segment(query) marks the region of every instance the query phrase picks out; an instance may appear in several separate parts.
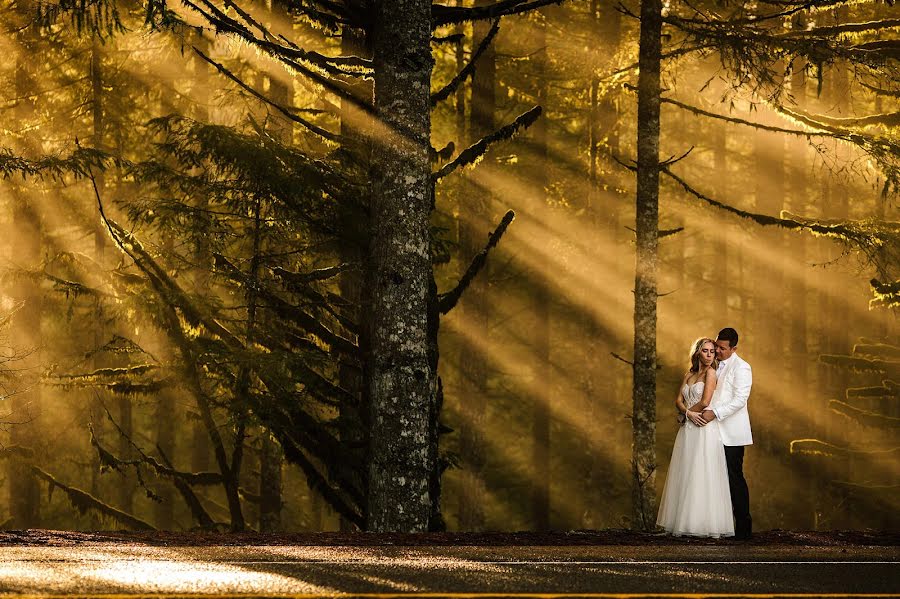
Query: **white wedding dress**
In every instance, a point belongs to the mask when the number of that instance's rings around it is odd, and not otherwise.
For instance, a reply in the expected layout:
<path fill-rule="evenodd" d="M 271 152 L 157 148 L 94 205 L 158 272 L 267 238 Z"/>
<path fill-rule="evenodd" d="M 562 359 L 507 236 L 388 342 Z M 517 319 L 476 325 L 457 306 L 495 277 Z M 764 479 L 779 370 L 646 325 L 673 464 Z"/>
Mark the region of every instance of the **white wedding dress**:
<path fill-rule="evenodd" d="M 715 419 L 702 427 L 696 426 L 688 419 L 678 431 L 661 500 L 657 524 L 675 536 L 686 535 L 717 538 L 735 535 L 725 453 L 718 429 L 719 424 Z M 690 408 L 702 398 L 704 386 L 703 380 L 691 385 L 685 384 L 681 390 L 686 405 Z M 710 404 L 715 405 L 716 393 Z"/>

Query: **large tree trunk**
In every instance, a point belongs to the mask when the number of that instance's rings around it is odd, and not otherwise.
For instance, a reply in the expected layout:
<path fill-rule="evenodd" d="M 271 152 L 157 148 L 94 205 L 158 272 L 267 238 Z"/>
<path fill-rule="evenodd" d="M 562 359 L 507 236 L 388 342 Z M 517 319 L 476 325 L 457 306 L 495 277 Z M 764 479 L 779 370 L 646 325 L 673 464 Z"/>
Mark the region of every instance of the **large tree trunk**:
<path fill-rule="evenodd" d="M 437 375 L 431 363 L 430 315 L 434 284 L 430 253 L 429 219 L 434 196 L 429 157 L 430 140 L 431 12 L 431 0 L 385 0 L 376 6 L 373 51 L 376 114 L 389 131 L 378 138 L 379 147 L 373 154 L 372 207 L 371 211 L 372 329 L 370 369 L 371 423 L 367 526 L 371 531 L 427 531 L 432 511 L 431 486 L 434 467 L 433 444 Z"/>
<path fill-rule="evenodd" d="M 463 341 L 459 362 L 459 393 L 462 416 L 459 429 L 459 441 L 461 464 L 461 492 L 459 508 L 459 529 L 467 531 L 481 531 L 485 525 L 485 465 L 486 391 L 488 372 L 487 357 Z M 486 225 L 490 220 L 492 199 L 490 193 L 469 177 L 462 181 L 461 216 L 459 241 L 460 277 L 465 273 L 470 259 L 483 249 Z M 472 81 L 472 93 L 467 143 L 473 143 L 494 131 L 496 104 L 496 64 L 495 51 L 492 44 L 480 57 Z M 465 300 L 459 306 L 460 318 L 474 335 L 486 338 L 488 334 L 490 307 L 487 296 L 488 281 L 484 278 L 467 288 Z M 473 23 L 472 52 L 488 32 L 491 24 L 486 21 Z M 486 164 L 481 167 L 490 170 L 490 165 Z"/>
<path fill-rule="evenodd" d="M 637 161 L 636 240 L 633 377 L 632 528 L 651 531 L 655 526 L 655 508 L 656 368 L 658 236 L 660 101 L 660 69 L 662 10 L 661 0 L 642 0 L 641 11 L 638 98 Z"/>

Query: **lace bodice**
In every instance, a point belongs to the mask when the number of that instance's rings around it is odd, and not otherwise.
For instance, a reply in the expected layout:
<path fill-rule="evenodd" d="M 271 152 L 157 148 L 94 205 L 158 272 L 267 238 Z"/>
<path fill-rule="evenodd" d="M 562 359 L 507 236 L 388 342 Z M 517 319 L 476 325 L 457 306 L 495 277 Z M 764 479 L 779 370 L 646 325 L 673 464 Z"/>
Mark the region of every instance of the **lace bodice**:
<path fill-rule="evenodd" d="M 700 401 L 703 395 L 704 387 L 704 381 L 700 380 L 692 384 L 685 383 L 682 389 L 682 394 L 687 408 L 691 408 L 695 404 Z"/>

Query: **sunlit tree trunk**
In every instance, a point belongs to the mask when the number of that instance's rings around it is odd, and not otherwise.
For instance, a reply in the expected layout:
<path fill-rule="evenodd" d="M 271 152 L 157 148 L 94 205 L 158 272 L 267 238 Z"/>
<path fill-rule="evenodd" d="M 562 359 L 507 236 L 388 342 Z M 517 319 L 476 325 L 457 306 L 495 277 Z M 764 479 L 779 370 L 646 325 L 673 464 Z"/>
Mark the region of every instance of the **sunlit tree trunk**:
<path fill-rule="evenodd" d="M 375 111 L 388 130 L 381 138 L 373 159 L 371 226 L 373 282 L 371 368 L 371 458 L 368 493 L 368 529 L 375 531 L 427 531 L 432 509 L 430 490 L 434 466 L 433 445 L 437 375 L 431 364 L 430 318 L 434 289 L 430 252 L 429 222 L 433 193 L 429 155 L 430 142 L 431 10 L 431 0 L 385 0 L 376 6 L 373 45 Z"/>
<path fill-rule="evenodd" d="M 32 69 L 35 28 L 32 22 L 32 3 L 27 0 L 21 0 L 16 7 L 15 15 L 18 26 L 16 37 L 20 54 L 16 61 L 14 76 L 15 91 L 19 101 L 15 111 L 18 122 L 17 128 L 22 129 L 24 137 L 22 148 L 31 156 L 40 151 L 33 140 L 27 126 L 35 117 L 35 106 L 31 96 L 35 86 Z M 38 373 L 40 368 L 42 294 L 38 283 L 28 277 L 22 277 L 8 289 L 9 295 L 22 305 L 12 319 L 11 338 L 18 348 L 32 353 L 16 366 L 24 373 Z M 42 257 L 43 235 L 41 220 L 36 208 L 35 198 L 29 193 L 29 186 L 15 186 L 11 188 L 12 214 L 10 237 L 13 241 L 12 261 L 17 267 L 28 270 L 39 269 Z M 13 395 L 9 404 L 10 444 L 30 450 L 39 456 L 41 403 L 41 392 L 37 377 L 32 374 L 22 381 L 25 385 L 21 393 Z M 27 464 L 17 459 L 8 459 L 9 468 L 7 469 L 11 523 L 12 528 L 37 528 L 41 524 L 40 493 L 38 483 Z"/>
<path fill-rule="evenodd" d="M 662 12 L 662 0 L 641 0 L 641 10 L 638 94 L 636 240 L 633 377 L 632 516 L 632 528 L 651 531 L 655 526 L 655 495 L 656 379 L 657 355 L 656 348 L 659 193 L 660 78 L 660 68 Z"/>
<path fill-rule="evenodd" d="M 205 233 L 208 229 L 208 223 L 200 218 L 195 226 L 199 229 L 194 251 L 194 261 L 199 266 L 195 271 L 194 288 L 199 293 L 203 295 L 209 288 L 212 259 L 208 245 L 208 238 Z M 201 472 L 210 470 L 210 441 L 209 434 L 201 418 L 197 417 L 192 419 L 191 442 L 191 471 Z M 191 116 L 201 122 L 209 122 L 209 111 L 205 103 L 209 87 L 209 65 L 197 55 L 193 55 L 191 60 L 193 71 L 192 75 L 195 90 L 200 92 L 194 94 L 195 99 L 204 98 L 193 107 Z M 196 35 L 192 41 L 193 45 L 208 55 L 209 43 L 200 35 Z M 205 196 L 198 199 L 198 214 L 202 214 L 206 204 Z M 201 487 L 198 491 L 201 497 L 204 493 Z"/>
<path fill-rule="evenodd" d="M 535 287 L 534 295 L 536 323 L 534 343 L 534 360 L 538 370 L 536 392 L 532 394 L 532 466 L 535 472 L 532 483 L 531 510 L 533 530 L 544 531 L 550 530 L 550 489 L 551 469 L 550 465 L 551 413 L 549 402 L 553 396 L 553 366 L 551 362 L 551 336 L 552 296 L 549 286 L 540 281 Z M 546 174 L 549 158 L 547 117 L 543 116 L 533 125 L 534 145 L 534 158 L 537 163 L 537 176 L 532 179 L 539 210 L 548 210 L 546 191 L 549 182 Z M 536 42 L 539 50 L 534 54 L 537 103 L 547 108 L 549 95 L 546 20 L 548 8 L 533 14 L 536 24 Z M 548 273 L 553 271 L 552 265 L 548 265 Z M 536 278 L 542 273 L 535 273 Z"/>
<path fill-rule="evenodd" d="M 488 366 L 485 354 L 474 348 L 463 338 L 459 364 L 459 395 L 463 417 L 460 424 L 461 490 L 459 518 L 459 529 L 469 531 L 482 531 L 485 524 L 485 439 Z M 459 243 L 460 263 L 460 277 L 464 273 L 471 258 L 483 249 L 484 232 L 490 219 L 492 200 L 490 192 L 469 179 L 462 181 L 461 216 Z M 467 141 L 472 144 L 494 130 L 496 105 L 496 60 L 493 45 L 480 56 L 473 78 L 469 126 Z M 487 340 L 490 309 L 487 294 L 489 281 L 486 275 L 470 286 L 458 309 L 460 318 L 469 334 Z M 481 20 L 472 26 L 472 52 L 488 32 L 491 24 Z M 480 168 L 490 169 L 490 165 L 486 164 Z"/>

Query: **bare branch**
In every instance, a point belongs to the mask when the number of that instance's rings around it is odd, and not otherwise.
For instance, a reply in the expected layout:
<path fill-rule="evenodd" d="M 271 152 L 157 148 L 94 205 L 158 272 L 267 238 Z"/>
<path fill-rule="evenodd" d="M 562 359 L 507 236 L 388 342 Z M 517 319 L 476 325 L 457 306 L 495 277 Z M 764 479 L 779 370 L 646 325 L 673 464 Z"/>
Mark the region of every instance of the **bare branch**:
<path fill-rule="evenodd" d="M 437 92 L 431 95 L 431 105 L 434 106 L 439 102 L 443 101 L 456 91 L 460 84 L 475 72 L 476 64 L 479 58 L 488 48 L 499 30 L 499 19 L 496 18 L 491 28 L 482 40 L 477 48 L 472 54 L 469 61 L 446 86 Z"/>
<path fill-rule="evenodd" d="M 531 11 L 546 6 L 554 4 L 561 4 L 562 0 L 500 0 L 488 5 L 473 7 L 454 7 L 438 4 L 432 4 L 432 24 L 434 28 L 445 25 L 481 20 L 488 20 Z"/>
<path fill-rule="evenodd" d="M 509 225 L 515 217 L 514 211 L 509 210 L 504 216 L 496 229 L 489 237 L 488 243 L 473 259 L 466 271 L 454 289 L 444 294 L 439 297 L 439 310 L 441 314 L 446 314 L 455 307 L 462 295 L 486 263 L 488 254 L 499 242 Z"/>
<path fill-rule="evenodd" d="M 452 161 L 443 166 L 440 170 L 432 175 L 433 180 L 437 181 L 459 168 L 475 163 L 482 157 L 492 143 L 510 138 L 522 128 L 528 128 L 540 115 L 542 111 L 541 106 L 536 106 L 518 117 L 511 123 L 490 134 L 464 150 Z"/>

